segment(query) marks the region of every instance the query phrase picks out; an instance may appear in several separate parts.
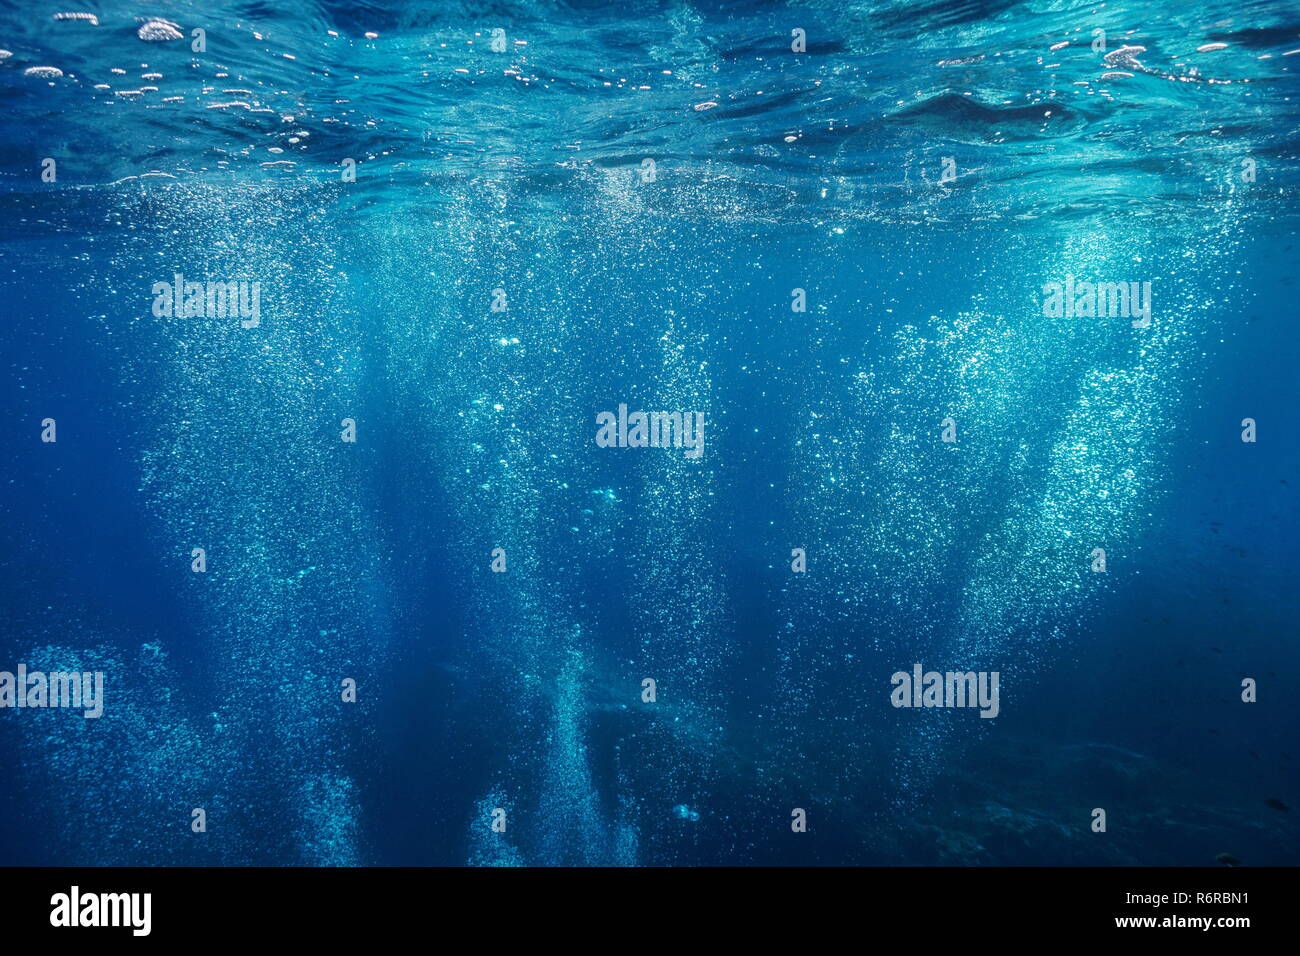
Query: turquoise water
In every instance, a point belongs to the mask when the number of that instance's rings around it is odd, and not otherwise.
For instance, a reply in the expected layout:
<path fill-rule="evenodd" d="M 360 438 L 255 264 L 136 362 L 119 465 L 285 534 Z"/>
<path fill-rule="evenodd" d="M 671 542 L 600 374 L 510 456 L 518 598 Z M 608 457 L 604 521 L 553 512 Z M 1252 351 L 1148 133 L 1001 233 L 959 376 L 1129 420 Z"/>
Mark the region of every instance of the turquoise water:
<path fill-rule="evenodd" d="M 21 4 L 0 2 L 0 385 L 3 395 L 0 670 L 102 672 L 103 716 L 50 707 L 0 711 L 0 862 L 61 864 L 1133 864 L 1296 863 L 1296 494 L 1294 282 L 1300 13 L 1288 4 L 567 4 L 299 3 Z M 892 706 L 895 673 L 998 673 L 998 710 Z M 700 451 L 601 442 L 600 415 L 620 408 L 701 416 Z M 245 282 L 216 310 L 212 282 Z"/>

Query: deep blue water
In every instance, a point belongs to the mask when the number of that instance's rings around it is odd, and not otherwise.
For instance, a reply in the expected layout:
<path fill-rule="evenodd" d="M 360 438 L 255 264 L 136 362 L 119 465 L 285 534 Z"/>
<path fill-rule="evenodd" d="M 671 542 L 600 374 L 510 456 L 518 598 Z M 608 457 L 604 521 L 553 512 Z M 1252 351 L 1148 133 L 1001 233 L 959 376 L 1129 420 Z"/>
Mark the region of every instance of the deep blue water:
<path fill-rule="evenodd" d="M 0 670 L 103 672 L 105 712 L 0 708 L 0 864 L 1181 864 L 1300 863 L 1297 367 L 1295 323 L 1300 11 L 1285 3 L 1070 4 L 420 3 L 24 3 L 0 1 L 0 508 Z M 923 669 L 1000 674 L 1000 710 L 892 707 L 892 674 Z M 600 447 L 596 415 L 619 407 L 703 414 L 704 449 Z M 155 314 L 155 283 L 257 281 L 258 324 L 227 315 Z M 1048 314 L 1046 284 L 1150 282 L 1151 316 Z"/>

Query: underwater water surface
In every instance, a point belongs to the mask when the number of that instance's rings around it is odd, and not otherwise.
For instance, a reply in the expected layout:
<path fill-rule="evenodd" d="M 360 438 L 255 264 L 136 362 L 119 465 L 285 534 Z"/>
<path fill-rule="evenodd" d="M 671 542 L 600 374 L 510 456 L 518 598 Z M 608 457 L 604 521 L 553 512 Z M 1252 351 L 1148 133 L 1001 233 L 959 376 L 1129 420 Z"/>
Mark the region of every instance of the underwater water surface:
<path fill-rule="evenodd" d="M 102 674 L 102 713 L 0 702 L 0 864 L 594 865 L 834 864 L 1201 865 L 1300 864 L 1297 367 L 1300 8 L 1287 2 L 501 2 L 0 2 L 0 671 Z M 898 685 L 919 670 L 998 675 L 996 706 L 930 706 Z M 638 448 L 628 412 L 674 412 L 690 440 Z"/>

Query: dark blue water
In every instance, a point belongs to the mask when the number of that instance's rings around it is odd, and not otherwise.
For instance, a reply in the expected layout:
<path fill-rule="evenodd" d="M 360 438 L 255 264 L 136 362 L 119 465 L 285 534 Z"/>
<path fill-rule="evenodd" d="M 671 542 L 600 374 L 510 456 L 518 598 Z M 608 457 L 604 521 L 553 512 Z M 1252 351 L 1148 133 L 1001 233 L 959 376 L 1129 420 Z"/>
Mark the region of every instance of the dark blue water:
<path fill-rule="evenodd" d="M 983 4 L 328 4 L 32 3 L 0 2 L 0 490 L 0 670 L 103 672 L 103 716 L 68 708 L 0 708 L 0 862 L 24 864 L 1188 864 L 1300 862 L 1297 637 L 1296 237 L 1300 13 L 1287 3 Z M 703 415 L 703 451 L 600 446 L 596 416 L 619 407 Z M 914 668 L 999 674 L 999 709 L 892 706 L 892 677 Z M 259 283 L 257 319 L 157 307 L 156 285 L 184 281 Z M 1049 289 L 1068 280 L 1149 288 L 1150 313 L 1052 314 Z"/>

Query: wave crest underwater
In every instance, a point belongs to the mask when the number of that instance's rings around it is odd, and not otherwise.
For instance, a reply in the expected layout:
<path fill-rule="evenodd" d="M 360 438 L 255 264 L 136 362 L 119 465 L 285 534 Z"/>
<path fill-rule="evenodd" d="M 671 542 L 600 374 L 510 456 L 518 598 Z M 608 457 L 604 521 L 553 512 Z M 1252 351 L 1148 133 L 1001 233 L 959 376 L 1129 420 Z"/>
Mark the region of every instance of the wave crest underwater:
<path fill-rule="evenodd" d="M 1219 789 L 1206 781 L 1247 731 L 1229 701 L 1241 668 L 1296 674 L 1294 600 L 1277 559 L 1296 507 L 1276 486 L 1300 474 L 1294 449 L 1261 448 L 1253 473 L 1267 503 L 1230 530 L 1251 547 L 1231 572 L 1239 604 L 1211 607 L 1223 557 L 1205 533 L 1236 463 L 1242 356 L 1267 356 L 1247 395 L 1280 402 L 1296 351 L 1270 317 L 1287 300 L 1294 228 L 1300 12 L 1285 3 L 1123 3 L 1099 9 L 1008 2 L 752 3 L 302 3 L 285 13 L 258 2 L 30 4 L 0 2 L 0 194 L 9 444 L 3 545 L 4 661 L 107 673 L 108 705 L 98 721 L 43 710 L 0 722 L 21 786 L 1 799 L 0 848 L 9 862 L 563 865 L 966 862 L 1209 863 L 1225 839 L 1242 859 L 1294 863 L 1295 825 L 1236 813 L 1243 799 L 1297 782 L 1281 755 L 1295 715 L 1262 707 L 1248 734 L 1270 765 Z M 891 708 L 890 676 L 913 666 L 1002 674 L 1002 715 Z M 618 406 L 702 412 L 705 454 L 597 447 L 593 415 Z M 1149 282 L 1151 315 L 1047 313 L 1046 287 Z M 183 281 L 258 283 L 257 313 L 159 308 L 157 287 Z M 1132 703 L 1128 676 L 1150 657 L 1191 660 Z M 1104 804 L 1130 816 L 1128 837 L 1089 843 L 1088 810 Z M 1175 733 L 1210 711 L 1225 746 Z M 1231 660 L 1203 652 L 1225 625 L 1244 634 Z M 56 444 L 33 438 L 45 417 L 59 422 Z"/>

